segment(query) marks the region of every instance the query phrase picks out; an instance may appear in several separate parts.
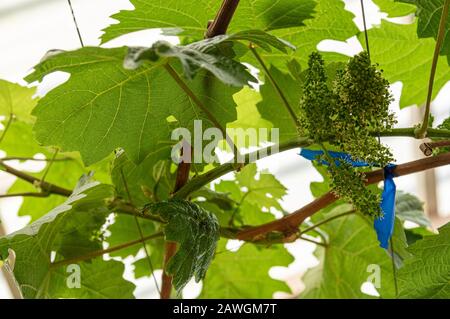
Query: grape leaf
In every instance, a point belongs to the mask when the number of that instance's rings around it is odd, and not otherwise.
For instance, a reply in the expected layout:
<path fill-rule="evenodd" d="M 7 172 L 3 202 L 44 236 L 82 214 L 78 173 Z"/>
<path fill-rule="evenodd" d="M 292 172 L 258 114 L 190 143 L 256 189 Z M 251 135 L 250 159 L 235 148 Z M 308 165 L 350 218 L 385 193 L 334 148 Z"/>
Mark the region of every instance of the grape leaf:
<path fill-rule="evenodd" d="M 204 278 L 209 265 L 213 257 L 219 237 L 219 224 L 216 217 L 192 202 L 181 200 L 171 200 L 148 205 L 149 212 L 160 217 L 168 223 L 164 228 L 165 240 L 179 243 L 178 251 L 175 254 L 169 261 L 166 268 L 166 272 L 173 276 L 173 284 L 177 291 L 181 290 L 194 275 L 197 282 Z"/>
<path fill-rule="evenodd" d="M 395 211 L 396 215 L 400 220 L 405 221 L 410 221 L 422 226 L 427 227 L 431 227 L 431 223 L 429 219 L 425 215 L 422 202 L 418 198 L 413 195 L 404 192 L 398 191 L 396 195 L 395 206 Z"/>
<path fill-rule="evenodd" d="M 264 53 L 263 51 L 262 55 L 266 60 L 277 67 L 281 70 L 286 70 L 286 62 L 290 61 L 294 58 L 298 60 L 303 66 L 306 66 L 309 54 L 314 51 L 317 51 L 317 45 L 324 40 L 329 40 L 344 41 L 359 33 L 358 29 L 353 21 L 354 15 L 348 11 L 345 10 L 343 1 L 329 0 L 322 0 L 317 2 L 313 19 L 305 20 L 304 26 L 295 27 L 277 30 L 270 33 L 291 43 L 296 47 L 296 51 L 289 51 L 287 55 L 280 52 Z M 339 54 L 327 52 L 323 54 L 326 59 L 332 61 L 346 61 L 345 57 Z"/>
<path fill-rule="evenodd" d="M 59 298 L 63 297 L 102 298 L 128 298 L 132 296 L 134 285 L 123 280 L 122 275 L 124 268 L 123 264 L 115 261 L 105 261 L 98 259 L 91 262 L 78 262 L 81 271 L 80 278 L 80 289 L 70 289 L 66 283 L 69 276 L 65 268 L 55 263 L 66 258 L 71 258 L 101 249 L 101 228 L 109 212 L 105 204 L 113 194 L 112 187 L 92 180 L 88 175 L 81 179 L 71 196 L 61 205 L 55 208 L 46 215 L 23 229 L 0 239 L 0 256 L 4 258 L 8 255 L 8 249 L 13 249 L 16 256 L 14 275 L 25 298 Z M 56 253 L 52 261 L 52 252 Z"/>
<path fill-rule="evenodd" d="M 226 56 L 212 54 L 199 50 L 195 47 L 196 43 L 185 46 L 177 46 L 165 41 L 157 41 L 149 48 L 142 47 L 136 48 L 130 48 L 129 52 L 125 59 L 125 67 L 129 69 L 137 69 L 145 59 L 153 62 L 157 61 L 160 57 L 165 58 L 178 58 L 183 68 L 184 75 L 191 81 L 200 69 L 205 69 L 212 73 L 225 84 L 241 87 L 250 82 L 258 82 L 246 69 L 244 65 Z"/>
<path fill-rule="evenodd" d="M 259 206 L 266 209 L 275 208 L 279 210 L 282 210 L 279 200 L 286 194 L 286 189 L 273 175 L 266 173 L 261 173 L 258 179 L 256 178 L 257 174 L 257 168 L 256 164 L 250 164 L 245 167 L 240 173 L 235 176 L 241 188 L 245 186 L 245 201 Z"/>
<path fill-rule="evenodd" d="M 146 62 L 136 70 L 125 70 L 122 66 L 127 48 L 106 49 L 87 47 L 82 49 L 52 56 L 37 66 L 34 73 L 26 78 L 30 82 L 41 80 L 46 75 L 56 71 L 65 71 L 71 74 L 69 81 L 50 91 L 38 104 L 33 113 L 37 118 L 35 130 L 38 141 L 46 145 L 58 145 L 65 151 L 77 150 L 81 153 L 84 163 L 88 165 L 101 160 L 118 147 L 122 147 L 133 162 L 140 163 L 148 156 L 169 156 L 171 147 L 175 142 L 170 140 L 171 127 L 168 122 L 170 116 L 175 117 L 178 126 L 191 129 L 196 119 L 203 120 L 203 128 L 214 126 L 202 110 L 198 108 L 190 98 L 160 65 Z M 238 90 L 222 84 L 210 74 L 201 73 L 189 84 L 191 89 L 219 122 L 223 127 L 237 118 L 232 95 Z"/>
<path fill-rule="evenodd" d="M 390 256 L 380 247 L 373 228 L 373 223 L 360 214 L 354 214 L 331 220 L 319 228 L 326 233 L 328 238 L 328 243 L 326 247 L 318 247 L 316 254 L 320 261 L 319 266 L 313 268 L 306 273 L 303 278 L 306 287 L 301 296 L 305 298 L 366 298 L 370 297 L 361 292 L 361 285 L 368 280 L 371 273 L 368 269 L 368 265 L 376 265 L 380 266 L 381 286 L 378 291 L 383 298 L 391 298 L 395 296 L 392 269 L 392 262 Z M 318 222 L 320 217 L 316 214 L 314 218 Z M 338 214 L 340 209 L 335 209 L 333 213 Z M 328 219 L 331 214 L 326 214 Z"/>
<path fill-rule="evenodd" d="M 263 119 L 257 108 L 257 104 L 261 102 L 262 98 L 260 92 L 249 87 L 244 87 L 240 92 L 236 93 L 233 97 L 237 105 L 237 120 L 227 124 L 228 134 L 236 146 L 247 148 L 251 146 L 259 146 L 263 143 L 269 141 L 277 141 L 272 133 L 273 124 L 269 120 Z M 254 135 L 246 134 L 242 134 L 242 132 L 256 133 Z M 264 131 L 260 131 L 259 129 L 264 129 Z M 252 136 L 254 138 L 246 138 Z"/>
<path fill-rule="evenodd" d="M 378 63 L 384 71 L 384 76 L 392 83 L 398 81 L 402 81 L 403 85 L 402 94 L 400 100 L 400 107 L 404 107 L 416 104 L 421 105 L 426 101 L 429 75 L 435 45 L 435 41 L 431 39 L 418 39 L 415 30 L 417 24 L 405 25 L 400 25 L 383 21 L 380 28 L 374 28 L 368 31 L 370 41 L 372 61 Z M 439 58 L 436 73 L 434 84 L 433 98 L 437 95 L 439 91 L 450 79 L 450 71 L 444 58 Z M 360 40 L 362 40 L 363 35 L 360 35 Z"/>
<path fill-rule="evenodd" d="M 221 298 L 225 299 L 256 298 L 273 298 L 273 294 L 278 291 L 290 292 L 288 287 L 284 282 L 273 279 L 269 276 L 269 271 L 272 267 L 279 266 L 287 267 L 294 259 L 282 245 L 275 245 L 266 248 L 258 247 L 252 244 L 247 243 L 240 247 L 237 252 L 226 250 L 226 240 L 221 240 L 218 246 L 218 250 L 214 259 L 203 282 L 203 289 L 200 298 Z"/>
<path fill-rule="evenodd" d="M 444 4 L 445 0 L 397 0 L 398 2 L 402 2 L 410 4 L 414 4 L 417 8 L 416 15 L 418 18 L 417 29 L 417 33 L 420 38 L 428 38 L 432 37 L 436 40 L 438 35 L 439 30 L 439 26 Z M 445 26 L 445 31 L 443 43 L 440 51 L 441 55 L 447 55 L 448 62 L 450 63 L 450 20 L 448 17 Z M 450 11 L 448 15 L 450 16 Z"/>
<path fill-rule="evenodd" d="M 185 34 L 199 39 L 203 37 L 209 20 L 214 19 L 221 2 L 213 0 L 200 0 L 194 4 L 181 0 L 155 1 L 151 2 L 140 0 L 130 0 L 136 9 L 120 11 L 110 17 L 117 20 L 119 24 L 112 24 L 103 30 L 102 42 L 108 41 L 121 35 L 145 29 L 160 28 L 169 32 L 176 30 L 181 31 Z M 260 29 L 265 31 L 304 25 L 304 20 L 311 18 L 316 1 L 308 0 L 241 0 L 229 28 L 230 33 L 247 29 L 249 25 L 256 29 Z"/>
<path fill-rule="evenodd" d="M 114 223 L 107 228 L 111 233 L 111 235 L 107 237 L 106 241 L 108 242 L 110 246 L 114 246 L 133 241 L 141 237 L 137 225 L 135 216 L 120 214 L 121 215 L 116 214 L 115 217 Z M 116 256 L 125 258 L 131 255 L 135 256 L 142 247 L 142 245 L 135 245 L 110 253 L 111 256 L 116 257 Z M 139 218 L 138 221 L 144 237 L 154 234 L 156 231 L 156 227 L 153 222 L 145 219 Z"/>
<path fill-rule="evenodd" d="M 32 108 L 36 105 L 36 100 L 33 100 L 32 97 L 35 93 L 35 89 L 28 88 L 20 86 L 20 85 L 3 80 L 0 79 L 0 114 L 8 117 L 13 114 L 16 119 L 32 124 L 34 118 L 30 115 Z"/>
<path fill-rule="evenodd" d="M 224 180 L 215 185 L 215 191 L 222 193 L 226 193 L 236 204 L 234 210 L 221 218 L 221 223 L 229 224 L 231 218 L 238 221 L 244 225 L 255 225 L 274 220 L 274 216 L 268 212 L 273 208 L 283 211 L 279 201 L 286 193 L 286 188 L 272 175 L 266 172 L 261 174 L 257 180 L 257 167 L 254 163 L 246 166 L 240 173 L 236 175 L 236 180 L 232 181 Z"/>
<path fill-rule="evenodd" d="M 256 105 L 263 119 L 268 120 L 273 124 L 273 127 L 279 128 L 279 134 L 280 142 L 292 139 L 298 136 L 298 128 L 283 104 L 283 102 L 270 80 L 266 76 L 266 80 L 260 89 L 262 100 Z M 302 92 L 302 84 L 295 80 L 292 75 L 282 72 L 272 65 L 269 70 L 270 74 L 279 87 L 280 87 L 290 106 L 298 113 L 300 112 L 299 103 Z"/>
<path fill-rule="evenodd" d="M 387 13 L 389 18 L 397 17 L 401 17 L 406 16 L 416 11 L 416 7 L 413 5 L 404 3 L 400 3 L 396 0 L 373 0 L 374 3 L 379 7 L 381 11 Z"/>
<path fill-rule="evenodd" d="M 409 250 L 414 256 L 406 261 L 404 265 L 400 270 L 398 274 L 398 279 L 401 298 L 431 298 L 435 299 L 440 298 L 448 299 L 450 294 L 450 224 L 440 227 L 438 235 L 426 236 L 411 246 Z"/>

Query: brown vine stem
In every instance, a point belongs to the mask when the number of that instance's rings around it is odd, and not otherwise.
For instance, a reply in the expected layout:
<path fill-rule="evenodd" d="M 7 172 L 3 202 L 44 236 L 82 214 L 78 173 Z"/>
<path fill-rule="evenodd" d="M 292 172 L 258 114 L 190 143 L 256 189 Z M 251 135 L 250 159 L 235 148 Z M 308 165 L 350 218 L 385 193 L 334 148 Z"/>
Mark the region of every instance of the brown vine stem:
<path fill-rule="evenodd" d="M 211 38 L 215 36 L 225 34 L 239 3 L 239 0 L 224 0 L 214 20 L 208 26 L 205 36 L 205 38 Z"/>
<path fill-rule="evenodd" d="M 4 163 L 4 161 L 0 159 L 0 166 L 2 166 L 5 172 L 6 172 L 34 185 L 39 185 L 43 192 L 46 193 L 55 194 L 67 197 L 71 195 L 72 191 L 53 184 L 45 181 L 41 183 L 40 179 L 33 176 L 25 173 L 14 168 Z"/>
<path fill-rule="evenodd" d="M 14 156 L 15 157 L 4 157 L 0 159 L 3 161 L 10 161 L 14 160 L 23 161 L 33 161 L 48 162 L 52 161 L 52 159 L 46 158 L 39 158 Z M 53 159 L 54 162 L 65 161 L 69 161 L 73 160 L 73 158 L 67 157 L 60 157 L 62 158 L 57 158 Z"/>
<path fill-rule="evenodd" d="M 124 243 L 116 246 L 111 247 L 107 249 L 97 250 L 85 255 L 59 261 L 53 263 L 49 266 L 52 268 L 58 267 L 92 259 L 99 257 L 105 254 L 120 250 L 128 247 L 143 243 L 149 240 L 158 238 L 163 236 L 163 232 L 159 232 L 133 241 Z"/>
<path fill-rule="evenodd" d="M 2 194 L 1 193 L 0 198 L 17 197 L 48 197 L 49 195 L 49 193 L 41 192 L 25 192 L 23 193 L 18 193 L 6 194 Z"/>
<path fill-rule="evenodd" d="M 416 137 L 420 138 L 424 138 L 427 136 L 427 132 L 429 123 L 430 111 L 433 89 L 434 82 L 437 65 L 438 60 L 440 53 L 446 30 L 446 24 L 448 17 L 449 10 L 450 0 L 445 0 L 442 11 L 436 43 L 432 63 L 429 81 L 425 112 L 423 120 L 421 127 L 417 129 L 416 133 Z"/>
<path fill-rule="evenodd" d="M 169 261 L 173 256 L 176 253 L 177 245 L 175 242 L 166 241 L 165 248 L 164 263 L 164 267 L 162 275 L 162 284 L 160 296 L 161 299 L 170 299 L 171 292 L 172 286 L 172 276 L 166 273 L 166 269 Z M 176 192 L 188 182 L 190 169 L 191 165 L 190 162 L 185 162 L 183 161 L 178 164 L 177 174 L 174 189 L 174 193 Z"/>
<path fill-rule="evenodd" d="M 236 236 L 237 239 L 247 241 L 256 241 L 264 239 L 265 235 L 271 232 L 282 232 L 288 237 L 298 232 L 299 225 L 307 218 L 322 209 L 336 201 L 339 198 L 332 192 L 328 192 L 296 211 L 282 218 L 275 221 L 246 229 L 239 232 Z M 429 169 L 447 165 L 450 165 L 450 153 L 446 153 L 438 156 L 418 160 L 399 165 L 393 171 L 396 177 L 402 176 L 415 173 Z M 366 174 L 366 185 L 378 183 L 384 179 L 384 170 L 380 169 Z M 294 240 L 297 237 L 291 236 Z"/>

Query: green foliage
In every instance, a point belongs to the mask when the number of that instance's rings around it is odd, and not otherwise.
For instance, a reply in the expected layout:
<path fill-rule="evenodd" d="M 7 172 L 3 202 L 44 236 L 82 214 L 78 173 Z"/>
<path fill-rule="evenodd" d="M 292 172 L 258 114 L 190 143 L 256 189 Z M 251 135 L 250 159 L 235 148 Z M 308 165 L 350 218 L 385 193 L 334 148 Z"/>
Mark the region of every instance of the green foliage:
<path fill-rule="evenodd" d="M 203 38 L 208 21 L 214 18 L 221 2 L 213 0 L 200 0 L 194 5 L 188 2 L 179 0 L 160 1 L 156 3 L 143 0 L 132 0 L 135 10 L 131 11 L 122 11 L 112 16 L 121 23 L 111 25 L 105 29 L 105 33 L 102 37 L 103 43 L 121 35 L 136 31 L 155 28 L 162 28 L 167 34 L 180 33 L 199 39 Z M 304 20 L 311 18 L 316 1 L 310 0 L 276 1 L 275 3 L 271 0 L 242 0 L 230 26 L 229 31 L 234 32 L 248 29 L 248 26 L 265 31 L 300 26 L 304 25 Z"/>
<path fill-rule="evenodd" d="M 272 208 L 283 212 L 283 210 L 279 202 L 286 193 L 286 188 L 272 175 L 266 172 L 261 172 L 257 179 L 257 168 L 256 164 L 249 164 L 236 175 L 236 181 L 229 181 L 225 180 L 215 185 L 215 190 L 221 193 L 228 194 L 231 199 L 236 203 L 230 213 L 220 218 L 224 225 L 233 224 L 237 221 L 243 225 L 255 225 L 274 220 L 274 215 L 269 213 Z"/>
<path fill-rule="evenodd" d="M 394 160 L 390 151 L 376 140 L 377 133 L 390 131 L 396 122 L 388 107 L 392 100 L 388 84 L 402 81 L 401 107 L 423 104 L 427 96 L 429 75 L 443 0 L 373 0 L 391 18 L 416 12 L 418 20 L 410 26 L 384 22 L 368 31 L 372 58 L 364 52 L 351 58 L 334 52 L 318 52 L 324 40 L 345 41 L 353 37 L 364 40 L 342 0 L 241 0 L 226 34 L 204 40 L 208 22 L 215 17 L 221 0 L 200 0 L 195 3 L 181 0 L 152 1 L 130 0 L 135 9 L 120 12 L 111 16 L 119 22 L 104 29 L 103 42 L 135 31 L 160 28 L 163 34 L 178 35 L 181 45 L 156 40 L 150 47 L 114 48 L 87 47 L 72 51 L 51 51 L 26 79 L 29 83 L 43 81 L 46 76 L 58 72 L 68 73 L 69 79 L 38 99 L 31 99 L 36 90 L 0 80 L 0 115 L 3 129 L 0 133 L 0 148 L 9 157 L 27 159 L 42 153 L 48 160 L 58 148 L 57 162 L 46 162 L 47 172 L 8 172 L 20 177 L 4 196 L 42 192 L 38 179 L 74 191 L 68 198 L 49 192 L 46 197 L 25 197 L 18 214 L 31 216 L 33 222 L 23 229 L 0 239 L 0 265 L 13 276 L 21 293 L 27 298 L 132 298 L 135 286 L 123 279 L 123 258 L 132 263 L 136 279 L 151 275 L 151 269 L 162 269 L 166 242 L 176 242 L 177 250 L 165 269 L 178 293 L 193 276 L 196 281 L 203 280 L 202 298 L 271 298 L 276 291 L 290 292 L 286 284 L 268 276 L 273 266 L 287 266 L 294 260 L 279 240 L 289 240 L 297 230 L 319 242 L 316 253 L 320 263 L 304 276 L 305 290 L 301 297 L 332 298 L 366 298 L 360 287 L 371 275 L 368 265 L 379 265 L 381 272 L 381 286 L 377 288 L 381 298 L 395 298 L 393 266 L 399 269 L 400 297 L 448 297 L 448 225 L 441 228 L 439 235 L 431 235 L 429 220 L 424 216 L 422 203 L 414 196 L 400 192 L 396 196 L 396 218 L 390 251 L 381 249 L 373 229 L 373 218 L 381 215 L 378 185 L 365 186 L 365 173 L 372 168 L 354 169 L 344 162 L 331 159 L 326 150 L 347 152 L 356 159 L 381 167 Z M 236 164 L 194 163 L 187 179 L 189 195 L 173 194 L 177 179 L 177 166 L 171 159 L 171 150 L 177 142 L 170 137 L 176 128 L 185 128 L 194 135 L 194 120 L 202 120 L 202 130 L 213 127 L 242 129 L 279 128 L 282 149 L 300 145 L 297 140 L 309 138 L 310 146 L 326 151 L 321 159 L 332 163 L 329 167 L 314 164 L 325 180 L 311 184 L 311 192 L 316 198 L 332 190 L 341 198 L 313 215 L 301 225 L 293 224 L 286 234 L 279 232 L 269 246 L 259 246 L 246 242 L 236 251 L 226 250 L 227 239 L 250 227 L 275 222 L 277 213 L 287 215 L 280 201 L 289 191 L 272 174 L 258 171 L 255 163 Z M 450 78 L 448 63 L 440 56 L 437 66 L 433 98 Z M 272 138 L 258 131 L 258 141 L 240 140 L 238 134 L 231 136 L 238 148 L 260 146 Z M 67 282 L 74 276 L 72 265 L 81 271 L 80 289 L 69 289 Z M 438 138 L 447 138 L 450 123 L 448 119 L 437 128 Z M 441 55 L 450 55 L 448 24 Z M 419 227 L 404 230 L 405 221 L 415 222 Z M 139 257 L 144 247 L 151 260 Z M 102 258 L 106 252 L 115 259 L 106 261 Z M 15 254 L 16 262 L 14 266 L 7 256 Z M 6 170 L 11 161 L 7 160 L 0 167 Z M 95 171 L 97 182 L 90 179 L 91 171 Z M 388 133 L 405 135 L 405 129 Z M 237 173 L 217 181 L 232 170 Z"/>
<path fill-rule="evenodd" d="M 379 265 L 381 273 L 381 287 L 378 291 L 383 298 L 394 298 L 394 287 L 392 271 L 392 263 L 388 254 L 380 247 L 371 222 L 361 215 L 354 214 L 335 219 L 323 225 L 320 229 L 326 233 L 327 239 L 327 247 L 317 247 L 316 257 L 320 260 L 320 265 L 308 271 L 303 278 L 306 288 L 300 297 L 305 298 L 370 298 L 361 292 L 361 285 L 368 280 L 373 271 L 369 269 L 369 265 Z M 325 216 L 328 218 L 344 211 L 336 209 Z M 313 219 L 319 222 L 321 214 Z"/>
<path fill-rule="evenodd" d="M 279 129 L 279 137 L 280 141 L 285 141 L 294 138 L 298 135 L 298 129 L 287 112 L 280 112 L 282 101 L 270 80 L 266 76 L 265 83 L 260 87 L 260 92 L 262 99 L 257 104 L 257 108 L 263 118 L 270 121 L 274 127 Z M 298 84 L 296 80 L 292 75 L 283 72 L 274 66 L 270 66 L 269 72 L 279 86 L 282 87 L 289 104 L 293 106 L 297 105 L 301 95 L 301 91 L 298 90 Z"/>
<path fill-rule="evenodd" d="M 373 2 L 377 5 L 378 5 L 381 11 L 387 13 L 389 18 L 397 17 L 401 17 L 406 16 L 415 12 L 416 8 L 414 5 L 409 4 L 399 3 L 398 0 L 374 0 Z"/>
<path fill-rule="evenodd" d="M 179 246 L 175 255 L 170 259 L 166 269 L 167 274 L 173 275 L 173 285 L 179 292 L 194 275 L 197 282 L 204 278 L 209 265 L 213 258 L 219 236 L 219 224 L 216 217 L 199 206 L 191 202 L 183 200 L 171 200 L 153 204 L 147 207 L 150 213 L 161 217 L 167 224 L 164 228 L 165 239 L 168 241 L 177 242 Z"/>
<path fill-rule="evenodd" d="M 101 229 L 109 212 L 105 204 L 113 195 L 112 187 L 91 180 L 89 176 L 85 176 L 81 180 L 70 197 L 61 205 L 56 207 L 46 215 L 23 229 L 0 239 L 0 258 L 4 260 L 8 255 L 8 250 L 12 248 L 16 257 L 13 274 L 24 298 L 131 298 L 135 286 L 123 280 L 122 275 L 124 267 L 120 262 L 97 259 L 90 262 L 75 260 L 69 264 L 77 264 L 80 268 L 81 274 L 80 289 L 70 289 L 66 283 L 67 275 L 67 265 L 57 263 L 67 259 L 77 257 L 101 249 L 102 234 Z M 57 252 L 53 258 L 52 252 Z"/>
<path fill-rule="evenodd" d="M 219 243 L 216 255 L 203 282 L 203 289 L 200 298 L 223 298 L 227 299 L 234 298 L 273 298 L 273 294 L 278 291 L 290 292 L 285 283 L 271 278 L 268 273 L 271 268 L 275 266 L 283 266 L 287 267 L 293 260 L 293 258 L 282 245 L 277 245 L 267 248 L 258 247 L 252 244 L 245 244 L 236 251 L 230 251 L 226 249 L 226 241 L 222 239 Z"/>
<path fill-rule="evenodd" d="M 41 80 L 45 75 L 58 71 L 70 72 L 71 79 L 53 90 L 40 100 L 33 113 L 38 118 L 34 127 L 38 141 L 46 145 L 57 145 L 66 151 L 80 151 L 84 162 L 88 165 L 99 161 L 107 156 L 118 147 L 123 148 L 134 163 L 141 163 L 148 155 L 169 158 L 170 148 L 175 143 L 169 139 L 172 128 L 166 119 L 171 116 L 175 117 L 177 126 L 192 129 L 194 119 L 203 120 L 204 128 L 214 126 L 208 117 L 177 84 L 174 79 L 160 66 L 168 61 L 162 60 L 155 63 L 145 63 L 136 70 L 123 70 L 123 60 L 126 54 L 126 48 L 108 49 L 87 47 L 76 51 L 61 53 L 47 59 L 36 67 L 35 72 L 26 78 L 30 82 Z M 227 123 L 237 119 L 232 96 L 237 90 L 222 84 L 209 74 L 201 73 L 190 83 L 190 87 L 224 128 Z M 143 138 L 149 135 L 153 138 Z"/>
<path fill-rule="evenodd" d="M 402 2 L 415 5 L 417 8 L 416 15 L 418 19 L 417 32 L 419 38 L 427 38 L 432 37 L 435 39 L 437 39 L 441 17 L 445 0 L 397 0 L 398 2 Z M 441 48 L 441 55 L 447 55 L 448 60 L 450 63 L 450 19 L 447 18 L 447 23 L 446 21 L 445 28 L 444 41 Z M 450 11 L 449 14 L 450 17 Z"/>
<path fill-rule="evenodd" d="M 355 15 L 345 10 L 343 1 L 329 0 L 319 0 L 314 10 L 313 19 L 304 20 L 304 26 L 286 28 L 272 31 L 272 34 L 288 41 L 296 46 L 297 50 L 293 52 L 288 52 L 288 55 L 281 55 L 277 52 L 264 54 L 263 55 L 270 63 L 275 65 L 280 68 L 286 68 L 286 62 L 295 58 L 305 67 L 308 61 L 308 55 L 312 52 L 317 50 L 317 45 L 322 41 L 326 39 L 340 41 L 344 41 L 360 33 L 353 21 Z M 336 62 L 339 61 L 346 61 L 348 57 L 335 53 L 327 52 L 323 54 L 327 60 Z M 289 2 L 281 0 L 280 2 Z"/>
<path fill-rule="evenodd" d="M 32 109 L 35 105 L 36 101 L 32 99 L 35 90 L 28 88 L 20 86 L 20 85 L 3 80 L 0 79 L 0 116 L 6 116 L 8 117 L 12 116 L 17 119 L 24 122 L 31 123 L 33 122 L 33 118 L 30 114 Z"/>
<path fill-rule="evenodd" d="M 368 30 L 368 34 L 370 41 L 371 57 L 372 61 L 376 61 L 383 70 L 383 75 L 390 83 L 394 83 L 398 81 L 402 81 L 402 94 L 400 100 L 400 107 L 402 108 L 413 105 L 422 106 L 426 100 L 430 70 L 435 44 L 434 39 L 419 39 L 416 33 L 417 23 L 406 25 L 400 25 L 383 21 L 379 27 Z M 439 91 L 447 82 L 450 78 L 450 70 L 444 57 L 440 57 L 438 61 L 434 83 L 433 98 L 435 98 Z M 360 41 L 364 41 L 363 39 L 364 35 L 362 33 L 359 37 Z"/>
<path fill-rule="evenodd" d="M 418 198 L 411 194 L 400 191 L 398 191 L 396 195 L 395 211 L 398 218 L 403 221 L 407 220 L 415 223 L 421 226 L 427 227 L 431 227 L 431 223 L 429 219 L 425 215 L 424 211 L 423 204 Z"/>
<path fill-rule="evenodd" d="M 404 266 L 399 270 L 399 285 L 401 298 L 448 298 L 450 291 L 450 268 L 449 270 L 450 258 L 449 250 L 450 242 L 450 224 L 447 224 L 439 229 L 439 234 L 425 237 L 421 240 L 412 245 L 409 249 L 413 256 L 412 258 L 406 261 Z"/>
<path fill-rule="evenodd" d="M 109 163 L 105 160 L 87 168 L 83 166 L 82 162 L 78 155 L 73 153 L 60 153 L 57 157 L 57 161 L 54 162 L 46 177 L 47 182 L 55 183 L 60 186 L 72 190 L 75 186 L 82 175 L 93 171 L 97 180 L 107 183 L 110 179 L 109 174 Z M 5 152 L 7 157 L 28 157 L 32 158 L 37 154 L 41 154 L 45 156 L 47 160 L 53 158 L 54 150 L 40 146 L 35 140 L 32 131 L 32 125 L 25 122 L 14 121 L 9 127 L 0 145 L 0 149 Z M 19 210 L 19 216 L 30 216 L 32 221 L 37 219 L 42 216 L 55 207 L 64 202 L 65 198 L 62 196 L 49 194 L 48 197 L 24 197 Z M 38 185 L 33 185 L 18 178 L 8 190 L 8 194 L 14 194 L 28 192 L 42 192 Z M 41 178 L 43 174 L 42 171 L 38 173 L 31 173 L 34 177 Z M 50 162 L 44 162 L 47 168 Z"/>

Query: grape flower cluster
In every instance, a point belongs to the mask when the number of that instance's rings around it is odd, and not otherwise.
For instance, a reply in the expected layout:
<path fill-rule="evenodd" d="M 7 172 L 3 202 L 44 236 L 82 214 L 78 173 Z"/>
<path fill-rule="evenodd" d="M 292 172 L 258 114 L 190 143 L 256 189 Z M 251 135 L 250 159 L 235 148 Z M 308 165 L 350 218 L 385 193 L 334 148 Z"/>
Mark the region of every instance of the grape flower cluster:
<path fill-rule="evenodd" d="M 372 64 L 367 53 L 363 52 L 350 59 L 343 69 L 338 70 L 332 82 L 328 81 L 326 68 L 320 53 L 314 52 L 309 56 L 309 67 L 306 73 L 306 79 L 300 104 L 302 133 L 307 134 L 317 142 L 326 142 L 343 152 L 350 154 L 352 159 L 366 162 L 373 166 L 383 167 L 393 160 L 393 156 L 388 148 L 377 141 L 376 136 L 379 132 L 391 129 L 396 122 L 394 114 L 389 111 L 389 105 L 393 99 L 389 89 L 389 83 L 382 75 L 382 71 Z M 381 214 L 379 206 L 379 195 L 374 193 L 364 186 L 364 174 L 347 163 L 341 161 L 336 165 L 331 165 L 329 171 L 333 181 L 334 190 L 337 194 L 353 203 L 357 209 L 366 214 L 377 217 Z"/>

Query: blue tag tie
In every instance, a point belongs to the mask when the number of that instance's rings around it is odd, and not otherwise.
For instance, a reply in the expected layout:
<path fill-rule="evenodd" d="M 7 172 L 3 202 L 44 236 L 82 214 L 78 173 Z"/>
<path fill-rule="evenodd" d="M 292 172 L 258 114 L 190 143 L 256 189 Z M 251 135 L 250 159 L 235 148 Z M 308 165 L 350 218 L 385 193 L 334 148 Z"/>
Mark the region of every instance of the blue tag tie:
<path fill-rule="evenodd" d="M 393 172 L 396 166 L 395 164 L 388 164 L 384 169 L 384 186 L 382 194 L 382 198 L 380 206 L 384 215 L 374 220 L 374 228 L 377 234 L 377 237 L 380 243 L 380 247 L 388 249 L 389 245 L 389 241 L 393 233 L 395 218 L 395 202 L 396 186 L 394 182 L 394 178 L 395 176 Z M 329 151 L 329 156 L 336 159 L 335 164 L 340 165 L 340 159 L 350 164 L 354 167 L 361 167 L 374 166 L 362 161 L 354 161 L 349 154 L 340 152 Z M 323 155 L 325 151 L 319 150 L 302 149 L 299 155 L 311 161 L 317 161 L 322 164 L 329 166 L 328 162 L 318 157 Z"/>

